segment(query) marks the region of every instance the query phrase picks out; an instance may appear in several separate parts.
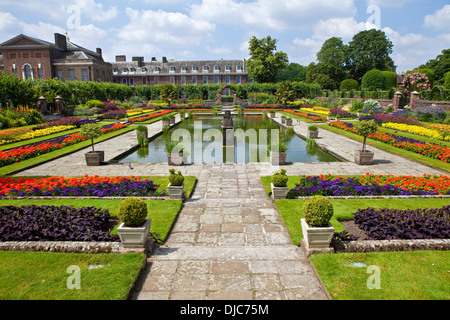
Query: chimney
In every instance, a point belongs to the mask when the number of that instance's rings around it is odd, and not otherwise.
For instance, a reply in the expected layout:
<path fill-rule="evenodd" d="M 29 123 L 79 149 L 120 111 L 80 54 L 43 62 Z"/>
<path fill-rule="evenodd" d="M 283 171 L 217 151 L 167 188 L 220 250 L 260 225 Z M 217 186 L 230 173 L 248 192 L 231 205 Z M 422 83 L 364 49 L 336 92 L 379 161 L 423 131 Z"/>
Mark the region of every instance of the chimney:
<path fill-rule="evenodd" d="M 54 34 L 55 38 L 55 43 L 56 47 L 61 49 L 63 50 L 67 50 L 67 40 L 65 35 L 61 35 L 61 34 L 56 33 Z"/>
<path fill-rule="evenodd" d="M 139 67 L 141 67 L 145 64 L 143 63 L 144 61 L 144 57 L 132 57 L 132 61 L 133 61 L 137 62 Z"/>
<path fill-rule="evenodd" d="M 166 57 L 162 57 L 162 61 L 163 63 L 167 63 L 167 58 Z"/>
<path fill-rule="evenodd" d="M 120 55 L 116 56 L 116 62 L 126 62 L 126 56 L 124 55 Z"/>
<path fill-rule="evenodd" d="M 96 52 L 101 58 L 102 56 L 102 49 L 100 48 L 96 48 Z"/>
<path fill-rule="evenodd" d="M 156 62 L 157 61 L 156 57 L 152 57 L 151 60 L 152 62 Z"/>

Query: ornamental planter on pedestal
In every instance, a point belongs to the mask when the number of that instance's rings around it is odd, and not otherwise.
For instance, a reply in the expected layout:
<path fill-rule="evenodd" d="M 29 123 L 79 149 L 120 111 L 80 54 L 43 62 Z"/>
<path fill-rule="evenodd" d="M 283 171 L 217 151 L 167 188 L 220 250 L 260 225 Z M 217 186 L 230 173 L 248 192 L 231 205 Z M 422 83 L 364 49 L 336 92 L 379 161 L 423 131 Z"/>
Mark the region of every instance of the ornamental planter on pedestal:
<path fill-rule="evenodd" d="M 104 151 L 91 151 L 85 154 L 86 164 L 88 166 L 99 166 L 104 160 Z"/>
<path fill-rule="evenodd" d="M 292 119 L 288 118 L 286 118 L 286 122 L 285 125 L 288 126 L 292 126 Z"/>
<path fill-rule="evenodd" d="M 372 165 L 373 163 L 374 153 L 370 151 L 366 150 L 367 151 L 356 150 L 355 153 L 355 163 L 359 165 Z"/>
<path fill-rule="evenodd" d="M 168 163 L 170 165 L 176 166 L 183 165 L 183 164 L 185 161 L 184 153 L 167 153 Z"/>
<path fill-rule="evenodd" d="M 333 226 L 328 222 L 328 227 L 311 227 L 307 224 L 305 219 L 301 219 L 301 224 L 303 236 L 305 243 L 308 248 L 317 249 L 322 249 L 329 248 L 335 230 Z"/>
<path fill-rule="evenodd" d="M 272 175 L 271 179 L 271 183 L 272 197 L 274 200 L 277 199 L 286 199 L 287 194 L 289 190 L 289 189 L 287 185 L 288 177 L 286 174 L 286 170 L 281 168 L 280 172 L 277 172 Z"/>
<path fill-rule="evenodd" d="M 310 139 L 317 139 L 319 134 L 318 128 L 315 126 L 310 126 L 308 129 L 307 134 L 307 138 Z"/>
<path fill-rule="evenodd" d="M 126 248 L 144 248 L 149 238 L 149 232 L 151 224 L 151 219 L 146 219 L 144 224 L 140 227 L 126 227 L 124 223 L 121 223 L 117 229 L 118 234 L 121 241 L 125 249 Z"/>

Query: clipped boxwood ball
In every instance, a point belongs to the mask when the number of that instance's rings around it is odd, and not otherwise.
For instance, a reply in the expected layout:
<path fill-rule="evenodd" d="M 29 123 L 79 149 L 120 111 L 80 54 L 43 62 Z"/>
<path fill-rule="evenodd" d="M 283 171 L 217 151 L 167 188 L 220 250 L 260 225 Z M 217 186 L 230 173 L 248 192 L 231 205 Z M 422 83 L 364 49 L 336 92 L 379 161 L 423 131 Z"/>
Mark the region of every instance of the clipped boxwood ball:
<path fill-rule="evenodd" d="M 119 205 L 117 213 L 119 219 L 127 226 L 131 227 L 135 227 L 143 225 L 147 216 L 148 212 L 147 205 L 144 200 L 136 198 L 131 197 L 122 201 Z"/>
<path fill-rule="evenodd" d="M 330 220 L 333 215 L 334 211 L 333 207 L 329 199 L 323 196 L 315 196 L 305 201 L 303 208 L 303 212 L 304 214 L 305 220 L 310 227 L 327 227 Z"/>

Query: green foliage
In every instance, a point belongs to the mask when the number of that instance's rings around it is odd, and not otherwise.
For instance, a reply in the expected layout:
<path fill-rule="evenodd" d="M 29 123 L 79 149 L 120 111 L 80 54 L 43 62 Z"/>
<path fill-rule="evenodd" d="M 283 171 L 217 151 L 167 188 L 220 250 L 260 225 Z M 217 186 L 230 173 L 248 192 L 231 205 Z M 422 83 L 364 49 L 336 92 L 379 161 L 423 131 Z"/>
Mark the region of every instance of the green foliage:
<path fill-rule="evenodd" d="M 310 125 L 308 128 L 308 130 L 313 131 L 318 131 L 318 126 L 314 125 Z"/>
<path fill-rule="evenodd" d="M 277 78 L 277 82 L 287 81 L 296 82 L 306 81 L 306 77 L 307 69 L 306 67 L 296 63 L 289 63 L 286 67 L 278 72 Z"/>
<path fill-rule="evenodd" d="M 390 90 L 391 88 L 398 87 L 397 82 L 397 75 L 395 72 L 389 71 L 382 71 L 383 74 L 385 78 L 385 85 L 384 89 L 386 90 Z"/>
<path fill-rule="evenodd" d="M 101 125 L 94 123 L 87 123 L 89 124 L 82 125 L 80 129 L 80 133 L 82 137 L 86 138 L 91 140 L 92 149 L 94 152 L 94 144 L 93 140 L 96 138 L 100 137 L 102 134 L 102 129 Z"/>
<path fill-rule="evenodd" d="M 362 120 L 364 121 L 359 121 L 354 123 L 355 132 L 360 135 L 364 137 L 364 139 L 362 151 L 366 151 L 366 139 L 369 135 L 373 134 L 378 130 L 378 126 L 375 120 Z"/>
<path fill-rule="evenodd" d="M 364 105 L 363 101 L 359 99 L 355 99 L 352 101 L 351 110 L 352 111 L 359 111 L 363 109 Z"/>
<path fill-rule="evenodd" d="M 310 227 L 326 227 L 331 219 L 333 215 L 334 211 L 333 206 L 329 199 L 323 196 L 317 195 L 319 196 L 314 196 L 307 200 L 305 202 L 303 206 L 303 212 L 305 220 Z"/>
<path fill-rule="evenodd" d="M 282 52 L 275 52 L 277 40 L 273 39 L 269 36 L 258 40 L 254 35 L 249 42 L 249 52 L 250 58 L 247 62 L 249 77 L 258 83 L 274 83 L 278 77 L 278 72 L 286 67 L 288 63 L 288 58 L 286 53 Z"/>
<path fill-rule="evenodd" d="M 181 172 L 182 171 L 179 171 L 176 173 L 175 169 L 171 169 L 169 170 L 170 174 L 169 177 L 169 181 L 172 186 L 180 186 L 182 185 L 184 181 L 184 177 Z"/>
<path fill-rule="evenodd" d="M 352 41 L 348 44 L 346 60 L 347 62 L 347 67 L 353 79 L 360 80 L 366 72 L 374 69 L 395 71 L 394 63 L 390 55 L 393 51 L 393 44 L 387 37 L 384 31 L 374 29 L 359 32 L 353 37 Z M 382 85 L 381 89 L 385 87 Z"/>
<path fill-rule="evenodd" d="M 346 79 L 341 82 L 340 89 L 341 91 L 346 90 L 350 90 L 355 89 L 353 90 L 358 90 L 359 86 L 358 82 L 356 80 L 352 79 Z"/>
<path fill-rule="evenodd" d="M 147 126 L 143 125 L 139 125 L 136 127 L 136 131 L 139 132 L 148 132 L 148 130 Z"/>
<path fill-rule="evenodd" d="M 289 101 L 293 101 L 295 98 L 295 94 L 293 88 L 292 83 L 288 81 L 284 81 L 284 82 L 279 83 L 279 85 L 275 95 L 278 101 L 282 103 L 287 107 L 287 102 Z"/>
<path fill-rule="evenodd" d="M 286 174 L 286 170 L 284 169 L 282 169 L 271 176 L 271 181 L 275 187 L 286 187 L 287 185 L 288 177 Z"/>
<path fill-rule="evenodd" d="M 163 85 L 160 91 L 160 95 L 159 97 L 161 101 L 166 102 L 169 104 L 169 109 L 172 102 L 173 101 L 178 99 L 178 95 L 177 88 L 175 85 L 171 84 L 167 84 Z"/>
<path fill-rule="evenodd" d="M 382 71 L 381 71 L 377 69 L 373 69 L 375 70 L 371 70 L 364 74 L 361 85 L 362 88 L 371 91 L 375 91 L 379 89 L 381 90 L 385 88 L 385 77 Z"/>
<path fill-rule="evenodd" d="M 426 69 L 431 69 L 434 73 L 434 85 L 443 85 L 445 81 L 445 76 L 447 72 L 450 72 L 450 49 L 445 49 L 434 59 L 429 60 L 426 64 L 419 66 L 418 70 Z"/>
<path fill-rule="evenodd" d="M 122 201 L 119 205 L 117 211 L 117 215 L 121 222 L 123 222 L 126 226 L 131 227 L 137 227 L 143 225 L 147 216 L 148 212 L 147 205 L 145 201 L 138 198 L 131 197 Z"/>
<path fill-rule="evenodd" d="M 97 100 L 90 100 L 85 104 L 85 108 L 88 109 L 94 108 L 101 109 L 103 108 L 103 103 L 101 101 Z"/>
<path fill-rule="evenodd" d="M 450 88 L 450 71 L 446 73 L 445 76 L 445 89 L 449 90 Z"/>

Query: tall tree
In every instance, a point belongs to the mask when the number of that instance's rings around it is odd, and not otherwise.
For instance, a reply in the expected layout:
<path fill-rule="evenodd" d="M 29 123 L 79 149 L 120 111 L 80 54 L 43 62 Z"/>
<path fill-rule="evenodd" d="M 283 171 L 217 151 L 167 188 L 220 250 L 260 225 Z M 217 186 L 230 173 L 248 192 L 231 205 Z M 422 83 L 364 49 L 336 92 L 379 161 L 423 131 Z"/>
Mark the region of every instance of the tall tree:
<path fill-rule="evenodd" d="M 283 69 L 278 72 L 277 81 L 277 82 L 288 81 L 296 82 L 305 81 L 307 72 L 307 67 L 301 65 L 297 63 L 289 63 L 286 68 Z"/>
<path fill-rule="evenodd" d="M 288 63 L 288 59 L 287 54 L 281 51 L 276 53 L 277 46 L 276 48 L 277 39 L 273 39 L 269 36 L 258 40 L 254 35 L 249 42 L 249 50 L 250 58 L 247 63 L 249 77 L 259 83 L 274 83 L 277 79 L 278 72 L 286 67 Z"/>
<path fill-rule="evenodd" d="M 380 30 L 372 29 L 366 31 L 362 31 L 355 35 L 352 40 L 348 45 L 348 51 L 346 63 L 354 79 L 360 81 L 363 75 L 367 72 L 374 69 L 395 71 L 396 67 L 390 55 L 393 51 L 393 45 L 384 32 Z"/>
<path fill-rule="evenodd" d="M 444 84 L 445 80 L 445 74 L 450 71 L 450 49 L 444 49 L 441 54 L 436 57 L 435 59 L 429 60 L 426 64 L 419 66 L 419 69 L 430 69 L 434 71 L 435 81 L 436 84 L 440 84 L 440 85 Z"/>
<path fill-rule="evenodd" d="M 317 54 L 317 59 L 319 63 L 325 63 L 344 68 L 346 59 L 347 46 L 343 44 L 342 38 L 332 37 L 324 42 L 320 50 Z"/>

